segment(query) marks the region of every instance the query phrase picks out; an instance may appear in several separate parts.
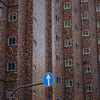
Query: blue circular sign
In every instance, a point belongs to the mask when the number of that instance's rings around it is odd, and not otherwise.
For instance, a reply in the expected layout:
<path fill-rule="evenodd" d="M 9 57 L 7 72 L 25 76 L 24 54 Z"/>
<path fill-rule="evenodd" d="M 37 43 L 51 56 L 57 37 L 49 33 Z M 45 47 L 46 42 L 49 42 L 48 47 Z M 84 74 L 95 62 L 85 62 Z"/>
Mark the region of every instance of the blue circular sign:
<path fill-rule="evenodd" d="M 53 84 L 54 80 L 54 79 L 53 75 L 49 72 L 45 74 L 43 80 L 44 84 L 49 87 L 50 86 Z"/>

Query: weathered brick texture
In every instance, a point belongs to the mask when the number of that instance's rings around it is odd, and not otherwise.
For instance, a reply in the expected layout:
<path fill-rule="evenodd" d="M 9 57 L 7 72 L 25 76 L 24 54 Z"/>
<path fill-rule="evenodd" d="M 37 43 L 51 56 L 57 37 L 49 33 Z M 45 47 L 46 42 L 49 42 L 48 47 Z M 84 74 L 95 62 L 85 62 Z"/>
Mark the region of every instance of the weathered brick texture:
<path fill-rule="evenodd" d="M 0 26 L 0 100 L 10 100 L 6 98 L 6 91 L 11 88 L 16 89 L 17 87 L 29 84 L 33 84 L 43 82 L 43 77 L 46 72 L 51 72 L 54 76 L 54 82 L 52 86 L 48 88 L 44 84 L 39 86 L 30 87 L 19 89 L 15 94 L 15 98 L 11 99 L 13 100 L 69 100 L 100 100 L 100 85 L 99 78 L 100 70 L 99 72 L 100 64 L 99 60 L 100 50 L 100 44 L 98 44 L 98 40 L 100 37 L 100 28 L 97 28 L 97 22 L 100 22 L 100 12 L 96 12 L 96 6 L 100 6 L 100 0 L 87 0 L 87 2 L 82 3 L 81 0 L 59 0 L 59 4 L 57 0 L 1 0 L 9 7 L 6 7 L 1 1 L 0 4 L 1 9 Z M 16 62 L 16 67 L 15 71 L 7 71 L 7 64 L 10 62 Z M 8 41 L 9 37 L 16 37 L 16 45 L 12 46 L 8 46 Z M 9 21 L 9 13 L 14 13 L 15 11 L 17 14 L 17 21 Z M 69 60 L 67 59 L 72 59 L 72 66 L 65 67 L 65 60 Z M 66 80 L 73 80 L 73 87 L 66 87 Z M 64 21 L 68 21 L 71 20 L 71 27 L 67 28 L 64 27 Z M 65 47 L 65 41 L 70 39 L 72 40 L 72 45 L 68 47 Z M 82 37 L 82 30 L 89 30 L 89 36 Z M 83 49 L 88 47 L 90 48 L 90 54 L 83 54 Z M 88 73 L 85 73 L 85 66 L 90 66 L 92 72 Z M 64 9 L 64 3 L 68 3 L 66 2 L 70 2 L 70 9 Z M 86 13 L 84 12 L 88 12 L 88 19 L 82 19 L 82 13 Z M 86 92 L 86 86 L 91 84 L 91 92 Z M 60 38 L 60 42 L 56 42 L 56 33 Z M 56 55 L 60 56 L 60 62 L 56 62 Z M 61 80 L 61 84 L 57 84 L 57 75 Z M 81 85 L 81 89 L 79 89 L 77 85 L 78 81 Z M 60 18 L 60 22 L 57 22 L 56 15 Z M 76 49 L 76 42 L 79 46 L 79 50 Z M 96 56 L 95 58 L 92 51 L 96 51 Z M 80 65 L 80 69 L 77 68 L 77 61 Z M 75 7 L 78 9 L 78 15 L 75 11 Z M 95 87 L 99 88 L 98 89 L 98 93 L 96 93 Z M 97 71 L 97 76 L 94 72 L 95 68 Z M 78 31 L 75 29 L 75 25 L 77 25 Z M 36 95 L 33 94 L 34 89 L 36 91 Z M 92 38 L 94 33 L 95 39 Z M 89 64 L 84 62 L 89 61 Z M 34 66 L 37 66 L 35 71 Z M 92 20 L 93 17 L 94 23 Z"/>

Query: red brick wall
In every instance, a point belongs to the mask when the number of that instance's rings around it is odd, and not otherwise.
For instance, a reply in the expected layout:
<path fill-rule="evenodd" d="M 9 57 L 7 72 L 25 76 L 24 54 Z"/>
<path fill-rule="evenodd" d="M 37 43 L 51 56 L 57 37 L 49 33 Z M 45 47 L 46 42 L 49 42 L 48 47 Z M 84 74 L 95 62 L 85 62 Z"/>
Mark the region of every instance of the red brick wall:
<path fill-rule="evenodd" d="M 82 40 L 82 36 L 81 31 L 82 33 L 81 26 L 81 9 L 80 0 L 76 0 L 72 2 L 72 27 L 73 41 L 73 64 L 74 72 L 73 70 L 74 77 L 73 81 L 74 79 L 74 99 L 77 100 L 83 100 L 83 76 L 82 71 L 83 73 L 82 64 L 82 45 L 81 44 Z M 81 89 L 78 88 L 77 83 L 78 81 L 81 85 Z M 77 66 L 76 62 L 78 62 L 80 65 L 80 69 L 77 68 Z M 79 30 L 78 32 L 75 28 L 75 25 L 77 25 L 79 29 Z M 76 49 L 76 42 L 79 46 L 79 50 Z M 78 8 L 78 15 L 75 11 L 75 6 L 77 10 Z"/>
<path fill-rule="evenodd" d="M 98 70 L 98 62 L 97 62 L 98 60 L 97 55 L 98 57 L 97 53 L 97 40 L 94 40 L 92 36 L 93 33 L 95 35 L 95 39 L 97 37 L 96 30 L 96 26 L 95 28 L 96 23 L 95 12 L 95 7 L 92 7 L 91 2 L 90 0 L 86 3 L 81 3 L 81 11 L 82 13 L 87 12 L 88 12 L 88 19 L 86 20 L 82 20 L 82 30 L 87 29 L 89 30 L 89 35 L 88 37 L 84 37 L 82 38 L 82 42 L 83 48 L 88 47 L 90 48 L 90 54 L 84 55 L 83 56 L 83 61 L 84 61 L 88 60 L 89 62 L 89 64 L 84 64 L 84 69 L 85 67 L 85 66 L 89 65 L 91 68 L 91 73 L 84 73 L 85 83 L 85 88 L 87 84 L 88 85 L 91 85 L 92 89 L 93 90 L 89 93 L 90 92 L 86 92 L 86 100 L 91 99 L 96 100 L 96 99 L 98 100 L 99 98 L 99 94 L 96 94 L 95 89 L 95 87 L 98 87 L 99 89 L 99 85 L 98 72 L 96 76 L 94 73 L 94 68 Z M 93 51 L 95 51 L 96 53 L 96 57 L 93 56 Z M 95 21 L 93 24 L 92 20 L 92 16 L 93 17 Z M 87 6 L 87 7 L 84 6 L 88 5 Z M 94 0 L 93 3 L 94 5 Z"/>
<path fill-rule="evenodd" d="M 98 76 L 100 79 L 99 75 L 100 77 L 100 62 L 99 58 L 100 52 L 100 44 L 96 45 L 98 46 L 98 61 L 99 65 L 98 72 Z M 100 22 L 100 12 L 96 12 L 96 27 L 97 27 L 97 22 Z M 100 28 L 96 28 L 98 30 L 96 30 L 97 36 L 97 42 L 98 44 L 98 40 L 100 37 Z M 100 0 L 96 0 L 95 3 L 96 8 L 98 6 L 100 6 Z M 99 95 L 100 93 L 100 85 L 99 86 Z M 100 100 L 100 95 L 99 98 Z M 100 80 L 99 83 L 100 84 Z"/>
<path fill-rule="evenodd" d="M 6 80 L 5 79 L 5 75 L 6 63 L 6 59 L 5 57 L 6 53 L 6 49 L 5 51 L 6 47 L 6 41 L 5 43 L 6 39 L 6 33 L 7 29 L 6 31 L 7 16 L 7 7 L 6 9 L 5 5 L 3 5 L 0 1 L 0 7 L 2 7 L 1 10 L 0 24 L 0 79 Z M 4 95 L 5 91 L 5 83 L 4 82 L 0 80 L 0 96 L 1 100 L 4 100 L 5 93 Z M 2 1 L 5 2 L 7 5 L 7 1 L 5 0 Z"/>
<path fill-rule="evenodd" d="M 56 0 L 55 0 L 53 1 L 52 2 L 52 72 L 54 76 L 54 82 L 52 87 L 53 91 L 53 95 L 52 99 L 55 100 L 59 99 L 64 100 L 64 71 L 63 67 L 64 69 L 63 53 L 63 16 L 62 18 L 63 14 L 63 1 L 60 0 L 58 5 L 57 1 L 56 3 Z M 57 42 L 56 39 L 56 33 L 60 38 L 60 42 Z M 60 62 L 57 62 L 56 60 L 56 56 L 57 54 L 60 58 Z M 58 84 L 57 82 L 57 78 L 58 76 L 61 80 L 61 84 Z M 60 22 L 57 22 L 56 19 L 56 15 L 60 18 Z"/>
<path fill-rule="evenodd" d="M 9 18 L 9 13 L 17 12 L 17 21 L 7 23 L 7 9 L 1 2 L 2 8 L 2 14 L 0 18 L 0 53 L 1 51 L 0 60 L 0 79 L 9 80 L 16 80 L 18 81 L 6 82 L 0 81 L 0 96 L 1 100 L 3 100 L 5 91 L 4 90 L 11 88 L 16 88 L 23 85 L 43 82 L 43 77 L 46 72 L 51 72 L 54 76 L 54 82 L 52 86 L 48 88 L 44 85 L 36 86 L 23 89 L 19 89 L 16 93 L 16 99 L 21 100 L 46 100 L 49 95 L 50 100 L 55 100 L 59 99 L 64 100 L 86 100 L 90 100 L 88 99 L 95 100 L 99 100 L 99 94 L 100 93 L 96 94 L 95 87 L 99 87 L 99 72 L 96 76 L 94 73 L 94 68 L 98 70 L 98 57 L 100 53 L 99 44 L 97 50 L 97 44 L 98 40 L 94 40 L 91 35 L 94 34 L 96 38 L 100 38 L 99 33 L 99 29 L 95 26 L 100 20 L 100 12 L 96 13 L 95 8 L 91 6 L 91 0 L 82 4 L 80 0 L 60 0 L 60 4 L 57 3 L 56 0 L 18 0 L 20 1 L 12 0 L 8 0 L 8 2 L 5 0 L 1 0 L 10 6 L 15 5 L 17 6 L 8 8 L 8 20 Z M 7 72 L 7 67 L 6 65 L 10 62 L 16 62 L 16 70 L 13 72 Z M 16 35 L 16 46 L 8 46 L 8 38 Z M 66 80 L 70 79 L 74 80 L 73 81 L 73 87 L 68 88 L 64 85 Z M 72 39 L 72 47 L 63 47 L 66 39 Z M 72 59 L 72 67 L 65 67 L 65 60 Z M 71 20 L 71 28 L 64 28 L 64 21 L 69 21 L 67 20 Z M 84 29 L 89 29 L 89 36 L 85 37 L 82 37 L 82 30 L 86 30 Z M 90 54 L 84 55 L 82 49 L 86 47 L 90 47 Z M 81 13 L 85 13 L 83 12 L 88 12 L 88 19 L 82 20 Z M 92 86 L 92 92 L 87 93 L 85 88 L 87 84 Z M 71 2 L 71 8 L 64 10 L 64 3 Z M 91 69 L 91 73 L 85 73 L 85 66 L 90 65 Z M 61 40 L 59 44 L 56 40 L 56 35 L 57 33 L 60 37 Z M 56 55 L 60 56 L 61 61 L 59 64 L 56 60 Z M 57 76 L 61 78 L 61 84 L 57 84 Z M 77 89 L 77 82 L 81 82 L 81 89 Z M 95 58 L 93 55 L 93 50 L 99 53 Z M 100 6 L 100 0 L 96 0 L 96 6 Z M 80 46 L 80 50 L 76 50 L 76 42 Z M 60 23 L 57 22 L 55 16 L 57 15 L 60 19 Z M 80 63 L 80 71 L 77 67 L 76 62 Z M 75 29 L 75 25 L 77 25 L 79 29 L 79 33 Z M 88 59 L 89 64 L 84 64 L 82 63 Z M 34 46 L 33 44 L 34 39 L 38 45 Z M 75 6 L 78 10 L 78 14 L 75 13 Z M 33 95 L 33 90 L 36 90 L 36 96 Z M 96 23 L 93 23 L 91 17 L 93 17 Z M 36 70 L 33 69 L 33 65 L 36 65 Z M 7 39 L 6 36 L 6 24 L 7 26 Z M 37 18 L 35 23 L 34 18 Z M 50 53 L 47 53 L 47 49 L 48 51 Z M 97 16 L 97 23 L 96 21 Z M 48 33 L 47 30 L 45 30 L 48 29 Z"/>

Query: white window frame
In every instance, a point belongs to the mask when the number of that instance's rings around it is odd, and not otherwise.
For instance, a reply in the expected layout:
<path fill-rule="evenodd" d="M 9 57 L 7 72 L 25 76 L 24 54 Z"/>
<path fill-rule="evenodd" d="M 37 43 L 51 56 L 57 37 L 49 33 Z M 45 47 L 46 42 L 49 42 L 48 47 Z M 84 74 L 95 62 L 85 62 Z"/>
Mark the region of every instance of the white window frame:
<path fill-rule="evenodd" d="M 90 85 L 86 85 L 86 87 L 89 86 L 91 86 L 91 91 L 85 91 L 88 92 L 92 92 L 92 86 Z"/>
<path fill-rule="evenodd" d="M 91 54 L 90 53 L 90 48 L 83 48 L 83 54 Z M 86 53 L 84 53 L 84 49 L 85 49 L 89 49 L 89 53 L 87 53 L 87 50 L 86 51 Z"/>
<path fill-rule="evenodd" d="M 80 1 L 83 2 L 87 2 L 87 0 L 82 1 L 82 0 Z"/>
<path fill-rule="evenodd" d="M 96 9 L 97 12 L 100 12 L 100 6 L 97 6 Z M 97 7 L 99 7 L 99 11 L 97 11 Z"/>
<path fill-rule="evenodd" d="M 13 21 L 17 21 L 17 12 L 13 12 L 13 13 L 9 13 L 9 22 Z M 10 19 L 10 15 L 12 14 L 12 18 L 15 13 L 16 15 L 16 19 L 11 18 L 13 19 L 11 21 Z"/>
<path fill-rule="evenodd" d="M 71 78 L 70 80 L 66 80 L 65 83 L 66 83 L 66 87 L 73 87 L 73 80 Z M 72 86 L 67 86 L 67 81 L 72 81 Z"/>
<path fill-rule="evenodd" d="M 16 45 L 16 37 L 10 37 L 8 39 L 8 46 L 13 46 Z M 11 39 L 15 38 L 15 44 L 12 44 L 10 45 L 10 40 L 9 39 L 11 38 L 13 38 Z"/>
<path fill-rule="evenodd" d="M 68 60 L 65 60 L 65 67 L 69 67 L 72 66 L 72 60 L 72 59 L 68 59 Z M 70 60 L 71 60 L 71 65 L 69 65 L 69 60 Z M 66 65 L 66 61 L 68 61 L 68 66 Z"/>
<path fill-rule="evenodd" d="M 98 23 L 100 23 L 100 22 L 97 22 L 97 28 L 99 28 L 100 28 L 100 26 L 98 27 Z"/>
<path fill-rule="evenodd" d="M 88 70 L 88 67 L 90 68 L 90 71 L 85 72 L 87 71 L 84 72 L 86 73 L 91 73 L 91 68 L 90 66 L 87 66 L 85 66 L 85 70 L 87 68 Z"/>
<path fill-rule="evenodd" d="M 72 45 L 72 39 L 68 39 L 70 40 L 65 40 L 65 47 L 71 47 Z M 69 41 L 71 41 L 71 45 L 66 46 L 66 41 L 67 41 L 69 45 Z"/>
<path fill-rule="evenodd" d="M 16 63 L 14 62 L 11 62 L 7 63 L 7 71 L 11 72 L 9 71 L 15 71 L 16 69 Z M 14 65 L 15 69 L 13 70 L 9 70 L 9 63 L 11 63 L 11 69 L 12 67 L 12 63 L 15 63 L 15 67 Z"/>
<path fill-rule="evenodd" d="M 10 90 L 10 94 L 11 96 L 12 91 L 11 93 L 12 89 L 14 92 L 14 89 L 12 88 L 10 88 L 6 90 L 6 97 L 8 99 L 11 97 L 9 96 L 7 96 L 8 92 L 8 90 Z M 13 94 L 13 96 L 11 98 L 15 98 L 15 94 Z"/>
<path fill-rule="evenodd" d="M 64 9 L 70 9 L 71 7 L 71 2 L 65 2 L 67 3 L 65 3 L 64 2 Z M 70 7 L 69 8 L 65 8 L 65 4 L 67 5 L 68 7 L 68 3 L 69 3 Z"/>
<path fill-rule="evenodd" d="M 64 28 L 68 28 L 72 27 L 71 26 L 71 20 L 69 20 L 69 21 L 64 21 Z M 68 26 L 66 27 L 65 24 L 67 22 L 68 25 L 68 22 L 70 22 L 70 26 Z"/>
<path fill-rule="evenodd" d="M 82 36 L 85 37 L 85 36 L 89 36 L 89 30 L 84 30 L 82 32 Z M 88 31 L 88 35 L 86 35 L 86 31 Z M 84 36 L 84 31 L 85 31 L 85 35 Z"/>
<path fill-rule="evenodd" d="M 82 19 L 88 19 L 88 12 L 84 12 L 86 13 L 82 13 Z M 83 18 L 83 14 L 87 14 L 87 17 Z"/>

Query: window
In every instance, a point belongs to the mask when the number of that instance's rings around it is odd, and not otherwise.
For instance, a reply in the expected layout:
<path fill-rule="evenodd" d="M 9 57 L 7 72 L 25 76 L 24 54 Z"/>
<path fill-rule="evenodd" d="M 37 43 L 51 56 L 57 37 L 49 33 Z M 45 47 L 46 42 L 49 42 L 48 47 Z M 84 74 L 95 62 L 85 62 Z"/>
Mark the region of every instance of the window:
<path fill-rule="evenodd" d="M 91 6 L 94 7 L 93 1 L 91 0 Z"/>
<path fill-rule="evenodd" d="M 77 88 L 81 89 L 81 85 L 78 81 L 77 84 Z"/>
<path fill-rule="evenodd" d="M 79 32 L 79 29 L 77 25 L 75 25 L 75 30 Z"/>
<path fill-rule="evenodd" d="M 36 66 L 34 64 L 33 69 L 36 70 Z"/>
<path fill-rule="evenodd" d="M 56 41 L 60 42 L 60 38 L 56 33 Z"/>
<path fill-rule="evenodd" d="M 7 66 L 7 71 L 15 71 L 15 62 L 10 62 L 12 63 L 8 63 Z"/>
<path fill-rule="evenodd" d="M 76 49 L 79 50 L 79 46 L 76 42 Z"/>
<path fill-rule="evenodd" d="M 16 12 L 14 13 L 10 13 L 9 16 L 9 21 L 16 21 L 17 19 L 17 13 Z"/>
<path fill-rule="evenodd" d="M 61 84 L 61 77 L 60 79 L 57 75 L 57 83 L 60 84 Z"/>
<path fill-rule="evenodd" d="M 100 6 L 97 6 L 96 8 L 97 12 L 100 12 Z"/>
<path fill-rule="evenodd" d="M 75 10 L 76 14 L 78 14 L 78 10 L 75 6 Z"/>
<path fill-rule="evenodd" d="M 65 47 L 67 47 L 72 46 L 72 42 L 71 39 L 69 40 L 65 40 Z"/>
<path fill-rule="evenodd" d="M 100 28 L 100 22 L 98 22 L 97 25 L 98 28 Z"/>
<path fill-rule="evenodd" d="M 49 33 L 49 29 L 47 28 L 46 27 L 46 32 Z"/>
<path fill-rule="evenodd" d="M 92 34 L 92 37 L 95 41 L 95 36 L 96 35 Z"/>
<path fill-rule="evenodd" d="M 71 7 L 70 2 L 66 2 L 65 4 L 64 2 L 64 9 L 70 9 Z"/>
<path fill-rule="evenodd" d="M 72 59 L 68 59 L 70 60 L 65 60 L 65 65 L 66 67 L 71 66 L 72 66 Z"/>
<path fill-rule="evenodd" d="M 92 16 L 92 21 L 94 24 L 94 18 Z"/>
<path fill-rule="evenodd" d="M 87 2 L 87 0 L 81 0 L 81 2 Z"/>
<path fill-rule="evenodd" d="M 91 71 L 91 70 L 90 66 L 86 66 L 85 69 L 85 73 L 90 73 Z"/>
<path fill-rule="evenodd" d="M 66 80 L 66 87 L 73 87 L 73 80 Z"/>
<path fill-rule="evenodd" d="M 36 95 L 36 90 L 33 90 L 33 95 Z"/>
<path fill-rule="evenodd" d="M 55 1 L 59 4 L 60 1 L 58 0 Z"/>
<path fill-rule="evenodd" d="M 64 23 L 64 27 L 67 28 L 71 27 L 71 21 L 65 21 Z"/>
<path fill-rule="evenodd" d="M 59 62 L 60 62 L 60 58 L 57 54 L 56 56 L 56 61 Z"/>
<path fill-rule="evenodd" d="M 7 89 L 6 92 L 6 98 L 10 98 L 11 93 L 15 90 L 13 89 Z M 13 94 L 12 98 L 15 98 L 15 94 Z"/>
<path fill-rule="evenodd" d="M 100 44 L 100 38 L 98 38 L 98 44 Z"/>
<path fill-rule="evenodd" d="M 35 46 L 37 45 L 37 44 L 35 40 L 33 42 L 34 47 Z"/>
<path fill-rule="evenodd" d="M 96 57 L 96 53 L 97 52 L 93 51 L 93 56 Z"/>
<path fill-rule="evenodd" d="M 36 22 L 36 18 L 32 19 L 35 21 L 33 22 Z"/>
<path fill-rule="evenodd" d="M 88 12 L 84 13 L 82 13 L 82 19 L 88 19 Z"/>
<path fill-rule="evenodd" d="M 10 37 L 12 38 L 8 38 L 8 44 L 9 46 L 16 45 L 16 37 Z"/>
<path fill-rule="evenodd" d="M 95 91 L 98 95 L 98 89 L 99 88 L 95 87 Z"/>
<path fill-rule="evenodd" d="M 80 69 L 80 64 L 77 62 L 76 61 L 77 68 Z"/>
<path fill-rule="evenodd" d="M 56 21 L 59 22 L 60 22 L 60 18 L 56 15 Z"/>
<path fill-rule="evenodd" d="M 49 50 L 46 50 L 46 53 L 49 54 Z"/>
<path fill-rule="evenodd" d="M 97 75 L 97 71 L 98 70 L 94 69 L 94 74 Z"/>
<path fill-rule="evenodd" d="M 82 36 L 89 36 L 89 30 L 83 30 L 82 32 Z"/>
<path fill-rule="evenodd" d="M 91 92 L 91 85 L 87 85 L 86 88 L 86 92 Z"/>
<path fill-rule="evenodd" d="M 83 48 L 83 54 L 89 54 L 90 53 L 90 49 L 88 48 Z"/>

